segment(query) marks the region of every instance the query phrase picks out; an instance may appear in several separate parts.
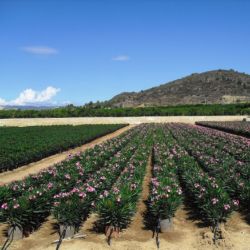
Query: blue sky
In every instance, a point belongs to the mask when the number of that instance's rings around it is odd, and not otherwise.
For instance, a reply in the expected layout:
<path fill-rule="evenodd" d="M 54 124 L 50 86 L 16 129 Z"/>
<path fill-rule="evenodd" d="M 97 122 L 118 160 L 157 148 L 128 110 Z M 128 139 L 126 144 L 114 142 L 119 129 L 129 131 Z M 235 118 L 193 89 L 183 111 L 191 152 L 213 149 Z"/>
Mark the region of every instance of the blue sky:
<path fill-rule="evenodd" d="M 61 104 L 68 102 L 79 105 L 90 101 L 105 100 L 123 91 L 140 91 L 187 75 L 194 72 L 201 72 L 220 68 L 225 69 L 233 69 L 250 74 L 250 1 L 246 0 L 116 0 L 73 0 L 69 1 L 41 0 L 0 0 L 0 104 L 57 103 Z"/>

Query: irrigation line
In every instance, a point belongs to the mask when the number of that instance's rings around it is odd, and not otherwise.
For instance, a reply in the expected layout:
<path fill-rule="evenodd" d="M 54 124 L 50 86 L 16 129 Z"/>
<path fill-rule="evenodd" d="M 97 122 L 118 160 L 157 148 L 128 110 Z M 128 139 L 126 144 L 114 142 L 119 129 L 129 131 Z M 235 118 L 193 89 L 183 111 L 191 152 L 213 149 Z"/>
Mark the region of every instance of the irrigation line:
<path fill-rule="evenodd" d="M 56 250 L 59 250 L 61 244 L 64 238 L 66 233 L 66 229 L 68 228 L 64 227 L 63 231 L 60 235 L 60 236 L 57 246 L 56 245 Z"/>
<path fill-rule="evenodd" d="M 213 241 L 215 245 L 216 243 L 217 238 L 218 240 L 217 235 L 220 229 L 219 230 L 219 225 L 218 221 L 214 227 L 213 226 L 213 231 L 214 235 L 213 236 Z"/>
<path fill-rule="evenodd" d="M 109 246 L 111 246 L 111 237 L 113 233 L 114 229 L 113 225 L 110 231 L 110 233 L 107 240 Z"/>
<path fill-rule="evenodd" d="M 9 234 L 4 244 L 1 249 L 2 250 L 7 250 L 7 249 L 10 245 L 12 243 L 14 234 L 15 226 L 13 226 L 10 233 Z M 11 241 L 10 239 L 11 237 Z"/>
<path fill-rule="evenodd" d="M 160 228 L 160 218 L 157 219 L 157 224 L 155 228 L 154 234 L 154 236 L 156 231 L 156 243 L 158 250 L 160 246 L 159 236 Z"/>

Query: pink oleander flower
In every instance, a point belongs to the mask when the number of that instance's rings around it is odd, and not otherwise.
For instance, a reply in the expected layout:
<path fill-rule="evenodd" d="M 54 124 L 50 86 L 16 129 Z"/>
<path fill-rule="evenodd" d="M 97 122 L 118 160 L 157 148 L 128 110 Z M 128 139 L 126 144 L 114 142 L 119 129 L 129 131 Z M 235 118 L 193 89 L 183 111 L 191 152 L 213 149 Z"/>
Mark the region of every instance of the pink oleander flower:
<path fill-rule="evenodd" d="M 81 166 L 81 163 L 80 162 L 76 162 L 76 166 L 79 167 Z"/>
<path fill-rule="evenodd" d="M 105 198 L 106 197 L 110 194 L 109 193 L 106 189 L 103 194 Z"/>
<path fill-rule="evenodd" d="M 82 192 L 80 192 L 79 195 L 79 197 L 83 198 L 86 197 L 86 193 Z"/>
<path fill-rule="evenodd" d="M 233 200 L 233 204 L 236 206 L 239 206 L 239 200 Z"/>
<path fill-rule="evenodd" d="M 198 188 L 200 186 L 199 183 L 195 183 L 194 186 L 196 188 Z"/>
<path fill-rule="evenodd" d="M 134 182 L 133 184 L 131 184 L 130 188 L 131 190 L 135 190 L 137 186 Z"/>
<path fill-rule="evenodd" d="M 182 189 L 180 188 L 178 188 L 177 192 L 180 196 L 182 193 Z"/>
<path fill-rule="evenodd" d="M 53 187 L 53 183 L 49 182 L 47 186 L 48 189 L 51 189 Z"/>
<path fill-rule="evenodd" d="M 33 200 L 36 199 L 36 195 L 30 195 L 29 198 L 29 200 Z"/>
<path fill-rule="evenodd" d="M 66 179 L 70 180 L 71 178 L 72 177 L 68 174 L 66 174 L 64 175 Z"/>
<path fill-rule="evenodd" d="M 114 187 L 113 190 L 114 194 L 117 194 L 121 191 L 116 187 Z"/>
<path fill-rule="evenodd" d="M 16 209 L 20 207 L 20 205 L 18 203 L 14 205 L 13 208 Z"/>
<path fill-rule="evenodd" d="M 56 207 L 60 205 L 60 202 L 55 202 L 52 204 Z"/>
<path fill-rule="evenodd" d="M 216 198 L 212 198 L 214 199 L 211 199 L 213 205 L 217 204 L 219 200 Z"/>
<path fill-rule="evenodd" d="M 86 188 L 87 192 L 94 192 L 95 190 L 95 188 L 91 186 L 89 186 Z"/>
<path fill-rule="evenodd" d="M 1 209 L 7 210 L 8 208 L 8 204 L 7 203 L 4 203 L 1 205 Z"/>
<path fill-rule="evenodd" d="M 225 211 L 226 210 L 230 209 L 230 205 L 229 204 L 225 204 L 224 207 Z"/>

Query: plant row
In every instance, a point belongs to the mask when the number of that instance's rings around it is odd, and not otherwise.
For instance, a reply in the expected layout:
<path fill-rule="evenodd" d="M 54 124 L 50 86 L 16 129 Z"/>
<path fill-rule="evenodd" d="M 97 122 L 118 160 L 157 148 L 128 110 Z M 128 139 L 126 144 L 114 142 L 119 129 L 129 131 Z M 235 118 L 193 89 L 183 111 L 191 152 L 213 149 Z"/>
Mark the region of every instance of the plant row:
<path fill-rule="evenodd" d="M 112 228 L 111 230 L 119 231 L 127 227 L 136 211 L 136 206 L 142 190 L 142 186 L 144 178 L 146 171 L 147 164 L 149 164 L 149 157 L 151 154 L 152 146 L 152 142 L 151 127 L 147 127 L 148 131 L 146 131 L 146 135 L 142 141 L 136 152 L 127 163 L 126 166 L 121 174 L 114 184 L 111 190 L 107 193 L 103 192 L 100 196 L 100 199 L 97 203 L 97 212 L 99 216 L 99 220 L 98 223 L 101 228 Z"/>
<path fill-rule="evenodd" d="M 171 126 L 171 130 L 174 136 L 177 140 L 179 144 L 185 148 L 189 154 L 193 156 L 203 169 L 211 176 L 215 178 L 222 183 L 224 188 L 230 195 L 230 196 L 236 200 L 240 200 L 242 204 L 246 207 L 248 207 L 250 200 L 250 190 L 249 175 L 249 164 L 241 165 L 231 157 L 224 152 L 217 149 L 210 145 L 201 137 L 194 133 L 189 132 L 187 135 L 183 128 L 184 127 Z"/>
<path fill-rule="evenodd" d="M 155 219 L 155 227 L 157 222 L 160 220 L 170 219 L 174 216 L 175 212 L 180 205 L 182 201 L 182 190 L 179 183 L 178 176 L 178 167 L 173 158 L 173 154 L 169 151 L 173 143 L 173 138 L 169 132 L 163 131 L 165 129 L 161 128 L 156 131 L 154 139 L 155 144 L 153 148 L 152 171 L 152 177 L 150 185 L 149 206 L 150 213 Z"/>
<path fill-rule="evenodd" d="M 88 125 L 72 126 L 68 125 L 64 126 L 47 126 L 25 127 L 4 127 L 0 128 L 0 168 L 0 172 L 14 169 L 20 166 L 31 162 L 36 161 L 48 156 L 62 151 L 85 143 L 123 127 L 126 125 Z"/>
<path fill-rule="evenodd" d="M 234 121 L 232 122 L 196 122 L 197 125 L 213 128 L 227 132 L 239 135 L 245 136 L 249 138 L 250 136 L 250 123 L 245 121 Z"/>
<path fill-rule="evenodd" d="M 116 180 L 132 158 L 138 155 L 139 149 L 141 145 L 145 139 L 146 130 L 141 127 L 141 130 L 139 135 L 135 137 L 131 138 L 131 140 L 123 149 L 113 156 L 110 160 L 106 162 L 104 167 L 94 173 L 91 174 L 85 182 L 77 181 L 72 189 L 68 192 L 61 192 L 55 195 L 52 209 L 54 217 L 56 218 L 59 224 L 66 226 L 72 226 L 78 228 L 82 222 L 86 219 L 92 209 L 95 209 L 96 203 L 100 198 L 108 196 L 112 187 Z"/>
<path fill-rule="evenodd" d="M 0 220 L 3 222 L 7 222 L 12 226 L 18 226 L 30 231 L 41 223 L 49 213 L 53 205 L 55 195 L 59 193 L 66 193 L 73 189 L 78 183 L 82 183 L 99 170 L 103 168 L 112 158 L 115 155 L 119 155 L 119 151 L 128 146 L 128 143 L 132 149 L 132 138 L 141 138 L 140 133 L 142 127 L 137 127 L 125 133 L 118 138 L 113 139 L 84 153 L 69 157 L 69 159 L 59 165 L 43 171 L 36 175 L 31 176 L 22 181 L 17 184 L 16 182 L 0 188 L 1 201 L 3 202 L 1 205 Z M 30 186 L 30 181 L 34 185 Z M 21 186 L 21 190 L 17 188 Z"/>

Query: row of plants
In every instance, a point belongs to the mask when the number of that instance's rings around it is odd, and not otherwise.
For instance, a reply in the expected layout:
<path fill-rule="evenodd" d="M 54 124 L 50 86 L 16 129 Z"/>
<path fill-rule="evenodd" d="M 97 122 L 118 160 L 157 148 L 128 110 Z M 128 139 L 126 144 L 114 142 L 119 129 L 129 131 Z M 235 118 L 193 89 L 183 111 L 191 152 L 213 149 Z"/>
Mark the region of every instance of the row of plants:
<path fill-rule="evenodd" d="M 169 106 L 147 107 L 128 108 L 116 107 L 104 107 L 96 105 L 97 106 L 93 105 L 93 107 L 82 106 L 78 106 L 69 105 L 69 106 L 52 109 L 44 110 L 0 110 L 0 118 L 6 119 L 9 118 L 23 118 L 56 117 L 106 117 L 143 116 L 175 116 L 198 115 L 245 115 L 250 114 L 250 103 L 236 103 L 234 104 L 197 104 Z"/>
<path fill-rule="evenodd" d="M 112 155 L 119 154 L 119 150 L 125 148 L 128 143 L 131 145 L 131 139 L 137 137 L 142 138 L 138 132 L 142 129 L 140 126 L 120 136 L 120 138 L 111 140 L 110 148 L 104 146 L 106 143 L 95 148 L 85 153 L 74 156 L 70 156 L 58 169 L 55 166 L 53 169 L 49 169 L 37 175 L 34 181 L 34 186 L 29 186 L 26 190 L 25 180 L 19 184 L 25 189 L 20 193 L 16 188 L 7 191 L 11 191 L 12 196 L 6 191 L 8 187 L 7 185 L 3 187 L 2 191 L 0 217 L 0 222 L 7 222 L 10 226 L 22 228 L 26 231 L 29 232 L 38 226 L 49 214 L 54 202 L 54 196 L 61 192 L 66 193 L 73 189 L 75 185 L 83 182 L 92 175 L 93 176 L 98 170 L 103 168 L 108 161 L 112 159 Z M 101 148 L 103 155 L 99 155 L 100 151 L 94 151 Z M 38 180 L 39 185 L 36 185 L 36 180 Z M 119 143 L 120 139 L 124 143 Z M 13 187 L 13 184 L 9 185 Z"/>
<path fill-rule="evenodd" d="M 19 127 L 0 127 L 0 135 L 0 172 L 11 170 L 28 163 L 39 160 L 45 157 L 88 142 L 94 139 L 112 132 L 125 126 L 124 124 L 113 124 L 109 125 L 88 125 L 72 126 L 68 125 L 52 126 Z"/>
<path fill-rule="evenodd" d="M 249 166 L 250 162 L 249 163 L 248 157 L 249 153 L 243 154 L 240 157 L 237 150 L 235 150 L 235 153 L 229 152 L 230 144 L 233 144 L 228 141 L 222 142 L 222 141 L 211 136 L 211 129 L 208 129 L 207 133 L 202 129 L 195 127 L 189 127 L 191 126 L 181 124 L 180 126 L 179 124 L 175 126 L 175 131 L 179 130 L 182 140 L 185 136 L 187 139 L 185 143 L 187 148 L 188 147 L 187 143 L 193 142 L 189 149 L 190 151 L 192 147 L 197 157 L 201 157 L 202 160 L 206 162 L 211 164 L 216 163 L 221 165 L 226 164 L 231 171 L 245 179 L 250 179 L 250 170 Z"/>
<path fill-rule="evenodd" d="M 200 126 L 195 126 L 194 128 L 191 126 L 185 126 L 185 129 L 189 131 L 190 130 L 194 133 L 196 133 L 199 137 L 203 136 L 203 138 L 211 144 L 214 144 L 214 146 L 225 152 L 230 154 L 236 158 L 237 160 L 246 162 L 250 162 L 250 144 L 249 139 L 243 137 L 237 136 L 231 134 L 225 133 L 221 131 Z"/>
<path fill-rule="evenodd" d="M 250 135 L 250 123 L 245 121 L 231 121 L 229 122 L 196 122 L 197 125 L 199 125 L 216 129 L 231 133 L 248 137 L 249 139 Z"/>
<path fill-rule="evenodd" d="M 179 127 L 179 129 L 177 124 L 176 126 L 171 126 L 171 130 L 174 136 L 180 144 L 182 146 L 186 149 L 188 153 L 194 157 L 203 169 L 216 179 L 221 181 L 226 191 L 235 199 L 241 201 L 242 205 L 248 208 L 250 200 L 250 194 L 249 171 L 249 164 L 241 165 L 231 157 L 224 152 L 217 149 L 210 145 L 206 142 L 204 142 L 203 138 L 196 135 L 191 132 L 187 134 L 183 129 L 183 127 Z"/>
<path fill-rule="evenodd" d="M 131 140 L 123 149 L 113 156 L 110 160 L 106 162 L 105 166 L 98 171 L 90 175 L 88 179 L 84 182 L 80 181 L 76 181 L 75 186 L 68 192 L 60 192 L 54 196 L 53 208 L 52 208 L 54 217 L 56 218 L 59 224 L 68 227 L 73 227 L 77 230 L 81 224 L 87 217 L 92 209 L 95 209 L 96 203 L 100 198 L 108 196 L 113 184 L 126 166 L 132 157 L 138 154 L 138 149 L 141 145 L 144 142 L 147 130 L 141 127 L 141 131 L 139 135 L 135 137 L 131 138 Z"/>
<path fill-rule="evenodd" d="M 225 188 L 224 184 L 221 180 L 211 176 L 203 170 L 197 162 L 196 159 L 191 156 L 181 147 L 177 143 L 171 150 L 174 156 L 174 160 L 178 166 L 178 170 L 181 182 L 185 192 L 184 192 L 188 201 L 192 203 L 196 209 L 196 211 L 199 215 L 201 220 L 208 225 L 210 225 L 214 234 L 214 240 L 215 240 L 221 237 L 220 233 L 220 223 L 225 222 L 231 213 L 233 211 L 237 209 L 240 201 L 231 198 Z"/>
<path fill-rule="evenodd" d="M 136 127 L 126 132 L 115 138 L 108 140 L 105 142 L 81 153 L 81 152 L 74 155 L 69 155 L 67 159 L 60 163 L 43 170 L 35 174 L 29 175 L 25 179 L 18 181 L 14 181 L 9 184 L 0 187 L 0 200 L 3 202 L 7 202 L 23 194 L 27 191 L 31 191 L 35 188 L 42 187 L 46 188 L 51 185 L 50 182 L 60 182 L 65 179 L 65 175 L 72 180 L 71 177 L 78 173 L 82 176 L 82 180 L 87 178 L 90 173 L 98 169 L 104 165 L 105 161 L 109 159 L 113 155 L 123 148 L 135 135 L 139 133 L 141 127 Z"/>
<path fill-rule="evenodd" d="M 159 228 L 161 222 L 167 219 L 171 227 L 171 220 L 182 201 L 182 190 L 179 184 L 178 175 L 178 168 L 173 158 L 173 154 L 169 151 L 173 143 L 173 138 L 170 133 L 162 128 L 161 128 L 156 131 L 154 139 L 155 144 L 153 148 L 152 169 L 152 177 L 150 185 L 149 205 L 149 209 L 150 215 L 154 216 L 154 230 L 157 231 L 156 229 Z"/>
<path fill-rule="evenodd" d="M 136 211 L 136 206 L 139 198 L 142 191 L 142 186 L 146 170 L 146 167 L 149 162 L 150 157 L 152 148 L 152 127 L 148 126 L 147 134 L 141 144 L 136 153 L 131 158 L 127 163 L 123 171 L 113 186 L 109 193 L 104 192 L 100 195 L 100 199 L 96 205 L 99 218 L 98 224 L 100 228 L 105 229 L 106 233 L 109 233 L 109 240 L 113 232 L 118 233 L 123 229 L 127 227 Z"/>

